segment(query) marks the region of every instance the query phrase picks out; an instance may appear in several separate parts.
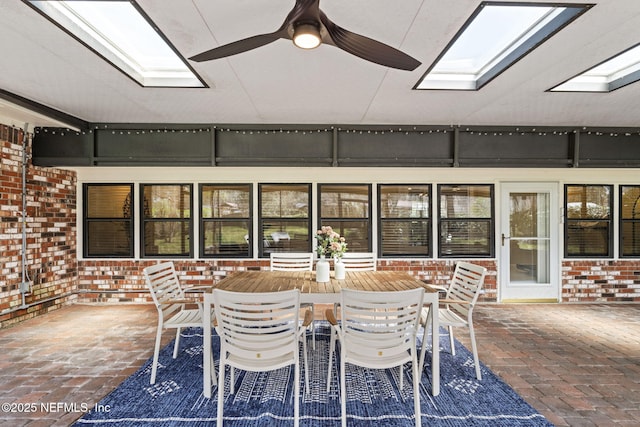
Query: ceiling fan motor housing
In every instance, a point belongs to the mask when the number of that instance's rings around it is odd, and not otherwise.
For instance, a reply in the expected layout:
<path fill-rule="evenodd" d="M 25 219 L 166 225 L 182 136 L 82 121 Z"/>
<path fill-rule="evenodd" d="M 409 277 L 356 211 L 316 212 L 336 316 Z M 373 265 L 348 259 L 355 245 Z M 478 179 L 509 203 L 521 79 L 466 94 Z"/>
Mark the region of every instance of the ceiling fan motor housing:
<path fill-rule="evenodd" d="M 302 21 L 298 21 L 293 24 L 293 34 L 292 39 L 294 44 L 298 47 L 305 49 L 312 49 L 319 46 L 321 44 L 322 40 L 320 32 L 320 26 L 318 22 Z"/>

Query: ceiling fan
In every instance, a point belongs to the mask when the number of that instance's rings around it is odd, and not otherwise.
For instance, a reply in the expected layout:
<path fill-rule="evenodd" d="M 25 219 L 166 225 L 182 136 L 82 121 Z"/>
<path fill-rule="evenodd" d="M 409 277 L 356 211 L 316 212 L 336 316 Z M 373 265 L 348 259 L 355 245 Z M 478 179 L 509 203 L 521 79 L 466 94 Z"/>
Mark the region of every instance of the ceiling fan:
<path fill-rule="evenodd" d="M 388 67 L 411 71 L 418 67 L 422 63 L 412 57 L 390 46 L 364 36 L 349 31 L 333 23 L 319 8 L 319 0 L 296 0 L 295 5 L 280 28 L 271 33 L 262 34 L 233 42 L 201 53 L 190 58 L 192 61 L 200 62 L 227 57 L 261 47 L 282 38 L 292 40 L 296 46 L 305 49 L 313 49 L 322 43 L 334 46 L 363 59 Z"/>

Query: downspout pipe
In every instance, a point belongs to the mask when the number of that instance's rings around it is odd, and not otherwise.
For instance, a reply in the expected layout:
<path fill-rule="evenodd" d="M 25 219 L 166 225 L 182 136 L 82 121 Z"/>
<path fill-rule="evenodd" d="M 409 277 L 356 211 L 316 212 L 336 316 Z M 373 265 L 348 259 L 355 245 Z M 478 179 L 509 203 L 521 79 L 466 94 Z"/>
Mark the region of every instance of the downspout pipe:
<path fill-rule="evenodd" d="M 25 123 L 24 128 L 23 142 L 22 159 L 22 247 L 21 278 L 20 289 L 22 300 L 22 304 L 20 308 L 27 308 L 26 299 L 26 294 L 30 292 L 30 286 L 28 281 L 27 266 L 27 230 L 26 226 L 27 212 L 27 193 L 26 180 L 28 156 L 27 151 L 30 145 L 29 142 L 30 137 L 28 131 L 29 123 Z"/>

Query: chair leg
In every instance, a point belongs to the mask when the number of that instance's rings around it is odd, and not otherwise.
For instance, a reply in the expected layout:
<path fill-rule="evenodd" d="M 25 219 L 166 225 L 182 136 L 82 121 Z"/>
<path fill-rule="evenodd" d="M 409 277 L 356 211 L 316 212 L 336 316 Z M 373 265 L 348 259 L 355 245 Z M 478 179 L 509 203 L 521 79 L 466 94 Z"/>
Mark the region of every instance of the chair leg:
<path fill-rule="evenodd" d="M 212 385 L 217 383 L 217 376 L 215 370 L 215 365 L 211 342 L 211 329 L 203 328 L 203 396 L 210 399 L 212 395 Z"/>
<path fill-rule="evenodd" d="M 335 350 L 336 340 L 336 335 L 335 337 L 336 332 L 333 326 L 330 330 L 330 342 L 329 355 L 327 375 L 327 394 L 330 390 L 331 380 L 332 366 L 333 358 L 333 354 Z"/>
<path fill-rule="evenodd" d="M 176 359 L 178 354 L 179 349 L 179 345 L 181 330 L 181 328 L 177 328 L 175 342 L 173 356 L 174 359 Z"/>
<path fill-rule="evenodd" d="M 312 320 L 308 328 L 310 328 L 311 337 L 312 341 L 312 347 L 314 351 L 316 347 L 315 344 L 315 326 L 314 321 L 315 323 L 315 309 L 314 304 L 309 303 L 309 304 L 306 303 L 300 307 L 311 312 L 311 316 Z M 305 338 L 306 336 L 306 330 L 305 332 Z"/>
<path fill-rule="evenodd" d="M 312 348 L 315 352 L 316 347 L 315 328 L 315 308 L 314 304 L 311 304 L 312 321 L 310 325 L 311 329 L 312 341 Z"/>
<path fill-rule="evenodd" d="M 347 427 L 346 400 L 346 381 L 345 377 L 346 367 L 346 363 L 344 357 L 345 356 L 341 356 L 340 369 L 340 374 L 341 396 L 341 423 L 342 427 Z"/>
<path fill-rule="evenodd" d="M 455 344 L 453 331 L 453 327 L 451 326 L 448 327 L 450 343 L 451 351 L 452 356 L 455 356 Z"/>
<path fill-rule="evenodd" d="M 230 368 L 230 394 L 235 394 L 235 369 L 232 365 Z"/>
<path fill-rule="evenodd" d="M 422 344 L 419 359 L 419 371 L 421 374 L 423 370 L 426 351 L 426 347 L 428 338 L 428 333 L 432 314 L 432 310 L 429 310 L 427 317 L 427 321 L 426 321 L 424 326 Z"/>
<path fill-rule="evenodd" d="M 295 398 L 294 407 L 294 427 L 299 427 L 299 416 L 300 408 L 299 410 L 300 402 L 300 383 L 299 385 L 300 377 L 300 365 L 298 360 L 294 367 L 294 400 Z M 308 383 L 307 386 L 308 388 Z"/>
<path fill-rule="evenodd" d="M 305 385 L 305 389 L 306 393 L 310 393 L 309 382 L 309 378 L 308 359 L 307 352 L 306 337 L 302 336 L 302 343 L 303 359 L 304 367 Z"/>
<path fill-rule="evenodd" d="M 419 386 L 421 371 L 418 371 L 418 367 L 416 355 L 416 351 L 414 348 L 413 352 L 414 358 L 413 356 L 412 365 L 414 402 L 415 424 L 416 427 L 421 427 L 421 412 L 419 390 Z"/>
<path fill-rule="evenodd" d="M 160 347 L 162 335 L 162 328 L 160 324 L 158 326 L 154 350 L 154 355 L 152 365 L 151 377 L 150 382 L 151 385 L 155 384 L 156 380 L 157 368 L 159 356 Z"/>
<path fill-rule="evenodd" d="M 482 377 L 480 366 L 478 354 L 473 325 L 472 323 L 469 323 L 469 328 L 470 338 L 474 360 L 475 369 L 476 373 L 476 378 L 481 381 Z"/>
<path fill-rule="evenodd" d="M 329 359 L 327 375 L 327 394 L 330 390 L 333 359 L 333 355 L 335 351 L 337 343 L 337 332 L 332 326 L 330 329 L 330 340 Z M 334 317 L 337 318 L 337 314 L 339 305 L 338 303 L 334 303 L 333 309 Z"/>
<path fill-rule="evenodd" d="M 220 364 L 220 371 L 218 375 L 218 389 L 217 394 L 218 392 L 217 413 L 217 427 L 223 427 L 223 416 L 224 394 L 224 386 L 225 366 L 223 361 L 221 359 Z"/>

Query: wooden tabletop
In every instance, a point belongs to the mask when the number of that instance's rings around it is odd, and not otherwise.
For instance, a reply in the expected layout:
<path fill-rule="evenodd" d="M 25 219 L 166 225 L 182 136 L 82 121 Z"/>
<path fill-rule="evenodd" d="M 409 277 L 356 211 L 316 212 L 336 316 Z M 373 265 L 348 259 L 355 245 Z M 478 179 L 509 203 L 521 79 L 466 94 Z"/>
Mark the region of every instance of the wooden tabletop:
<path fill-rule="evenodd" d="M 340 290 L 344 288 L 367 291 L 393 291 L 413 289 L 423 287 L 426 293 L 438 293 L 435 289 L 405 272 L 387 271 L 347 272 L 344 280 L 337 280 L 332 276 L 329 282 L 321 283 L 317 282 L 314 271 L 285 272 L 279 271 L 244 271 L 233 273 L 222 280 L 214 287 L 218 289 L 240 292 L 269 292 L 299 289 L 301 293 L 301 302 L 328 303 L 338 302 Z"/>

